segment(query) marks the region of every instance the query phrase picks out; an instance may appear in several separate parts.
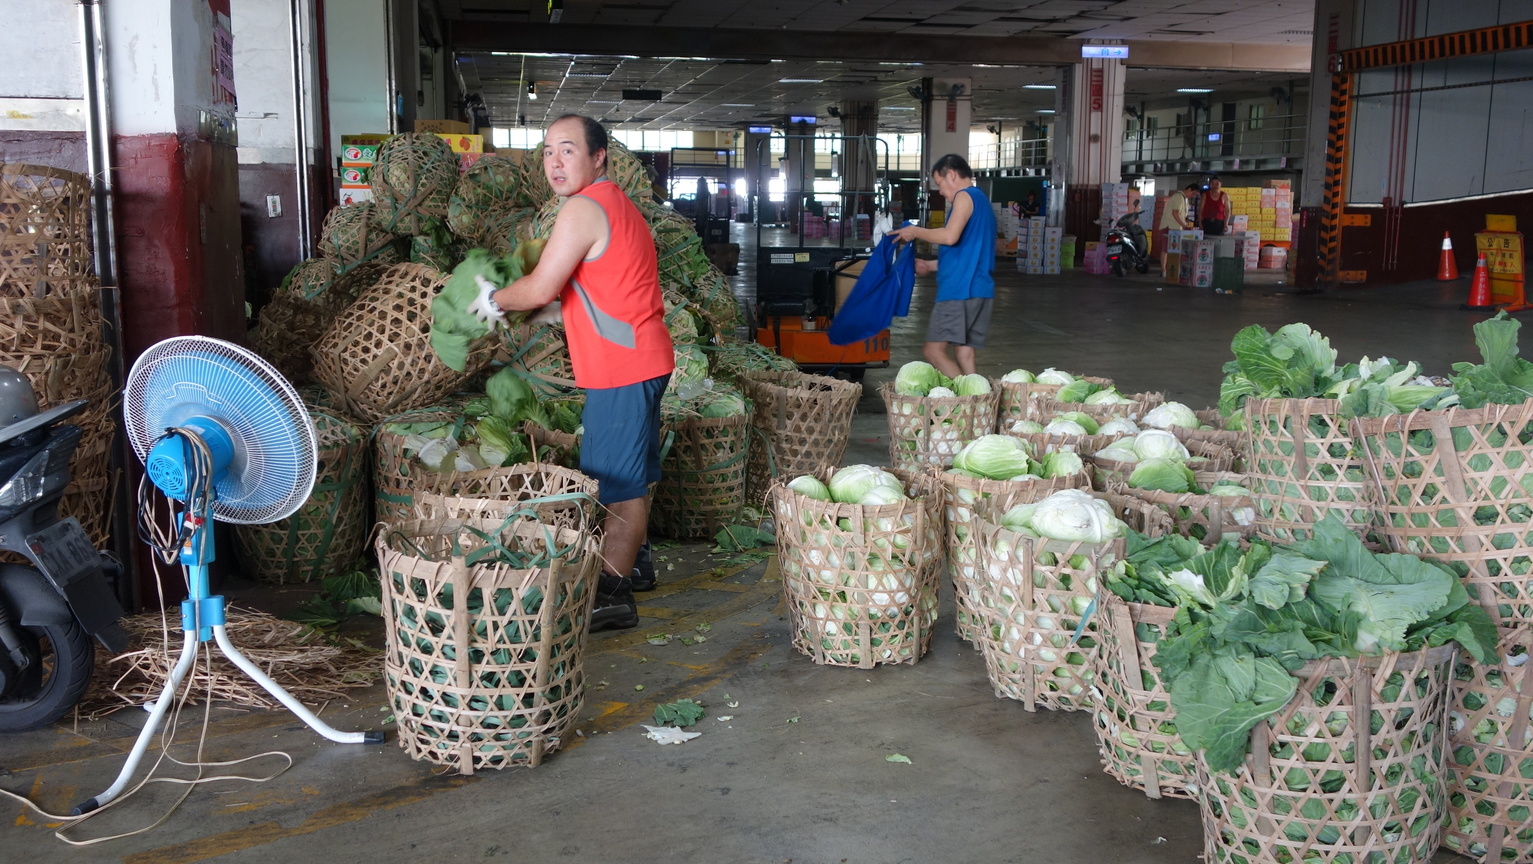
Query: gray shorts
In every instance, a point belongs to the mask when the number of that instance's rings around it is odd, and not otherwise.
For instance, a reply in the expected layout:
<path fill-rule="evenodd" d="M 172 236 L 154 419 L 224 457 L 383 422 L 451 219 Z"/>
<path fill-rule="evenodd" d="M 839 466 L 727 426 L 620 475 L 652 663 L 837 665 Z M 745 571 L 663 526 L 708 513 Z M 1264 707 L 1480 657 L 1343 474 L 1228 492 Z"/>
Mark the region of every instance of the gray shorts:
<path fill-rule="evenodd" d="M 993 298 L 971 298 L 962 300 L 940 301 L 935 303 L 930 317 L 926 342 L 944 342 L 978 349 L 984 347 L 992 312 Z"/>

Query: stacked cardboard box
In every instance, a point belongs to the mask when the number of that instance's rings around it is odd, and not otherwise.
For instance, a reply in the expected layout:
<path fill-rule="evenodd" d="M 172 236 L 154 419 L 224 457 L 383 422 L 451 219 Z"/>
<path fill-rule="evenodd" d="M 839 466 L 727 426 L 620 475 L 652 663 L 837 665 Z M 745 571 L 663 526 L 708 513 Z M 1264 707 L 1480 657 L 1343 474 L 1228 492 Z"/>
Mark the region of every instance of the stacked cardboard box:
<path fill-rule="evenodd" d="M 1083 261 L 1086 272 L 1094 274 L 1105 274 L 1111 272 L 1105 254 L 1105 244 L 1095 241 L 1087 241 L 1085 247 Z"/>
<path fill-rule="evenodd" d="M 1216 241 L 1185 236 L 1192 232 L 1182 232 L 1181 250 L 1179 266 L 1179 283 L 1185 286 L 1199 288 L 1213 288 L 1214 265 Z"/>
<path fill-rule="evenodd" d="M 1270 180 L 1262 187 L 1229 187 L 1225 189 L 1231 200 L 1230 232 L 1244 232 L 1257 234 L 1268 242 L 1284 247 L 1292 241 L 1292 217 L 1293 204 L 1290 180 Z M 1256 269 L 1256 262 L 1248 257 L 1247 269 Z"/>
<path fill-rule="evenodd" d="M 1047 226 L 1045 217 L 1031 217 L 1019 226 L 1017 235 L 1018 269 L 1023 272 L 1036 275 L 1057 274 L 1061 272 L 1061 258 L 1063 243 L 1063 228 Z"/>
<path fill-rule="evenodd" d="M 1133 188 L 1131 184 L 1121 183 L 1101 184 L 1102 206 L 1102 218 L 1110 224 L 1116 223 L 1119 218 L 1130 212 L 1131 192 Z"/>
<path fill-rule="evenodd" d="M 1259 232 L 1253 231 L 1247 231 L 1237 237 L 1235 257 L 1241 260 L 1244 268 L 1248 270 L 1255 269 L 1259 266 L 1259 256 L 1261 245 L 1261 236 Z"/>
<path fill-rule="evenodd" d="M 390 136 L 385 133 L 356 135 L 341 135 L 340 204 L 345 205 L 369 201 L 373 197 L 370 185 L 371 173 L 379 149 Z"/>

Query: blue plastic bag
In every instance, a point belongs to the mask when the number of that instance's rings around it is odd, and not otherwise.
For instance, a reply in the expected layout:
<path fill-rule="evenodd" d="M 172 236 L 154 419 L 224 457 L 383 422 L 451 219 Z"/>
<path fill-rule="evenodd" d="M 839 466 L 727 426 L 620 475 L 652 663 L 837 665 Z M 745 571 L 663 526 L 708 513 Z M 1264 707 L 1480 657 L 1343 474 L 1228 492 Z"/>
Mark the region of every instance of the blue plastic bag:
<path fill-rule="evenodd" d="M 899 243 L 888 234 L 878 243 L 853 288 L 832 321 L 828 333 L 828 341 L 834 345 L 848 345 L 873 337 L 889 327 L 894 317 L 903 317 L 908 314 L 915 276 L 914 243 Z"/>

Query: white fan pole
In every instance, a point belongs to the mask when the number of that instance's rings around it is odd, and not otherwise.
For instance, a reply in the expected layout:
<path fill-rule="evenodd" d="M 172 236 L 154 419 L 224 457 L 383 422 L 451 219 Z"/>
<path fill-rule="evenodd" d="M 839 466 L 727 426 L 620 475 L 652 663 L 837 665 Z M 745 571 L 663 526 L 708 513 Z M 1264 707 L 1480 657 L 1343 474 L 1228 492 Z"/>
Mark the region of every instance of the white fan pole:
<path fill-rule="evenodd" d="M 328 725 L 249 660 L 228 640 L 225 624 L 225 601 L 221 595 L 210 595 L 207 562 L 213 558 L 212 537 L 205 520 L 182 551 L 182 559 L 188 568 L 189 596 L 182 604 L 184 641 L 181 655 L 159 698 L 152 706 L 150 715 L 117 778 L 107 790 L 74 808 L 72 815 L 83 815 L 104 806 L 121 794 L 130 781 L 194 660 L 198 643 L 214 640 L 222 652 L 241 670 L 319 734 L 336 743 L 379 744 L 385 739 L 382 732 L 341 732 Z M 190 563 L 198 558 L 203 563 Z"/>

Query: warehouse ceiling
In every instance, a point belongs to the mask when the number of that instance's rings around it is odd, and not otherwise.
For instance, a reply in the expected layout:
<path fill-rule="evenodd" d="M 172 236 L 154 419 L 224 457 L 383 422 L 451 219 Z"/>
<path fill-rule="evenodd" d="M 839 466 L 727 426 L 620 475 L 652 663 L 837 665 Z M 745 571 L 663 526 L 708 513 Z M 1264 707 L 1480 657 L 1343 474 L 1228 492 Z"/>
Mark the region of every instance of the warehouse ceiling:
<path fill-rule="evenodd" d="M 1054 91 L 1034 88 L 1056 81 L 1053 64 L 1079 40 L 1128 41 L 1136 54 L 1170 58 L 1179 66 L 1239 57 L 1244 45 L 1287 49 L 1287 58 L 1312 42 L 1313 0 L 893 0 L 438 0 L 465 92 L 481 94 L 494 124 L 540 126 L 565 112 L 587 113 L 624 128 L 729 129 L 809 112 L 828 122 L 829 107 L 849 98 L 878 100 L 881 130 L 918 132 L 920 103 L 913 91 L 924 78 L 972 77 L 974 123 L 1038 121 L 1054 108 Z M 1268 93 L 1308 77 L 1290 61 L 1283 72 L 1129 68 L 1127 86 L 1130 103 L 1176 95 L 1177 88 L 1211 88 L 1213 99 Z M 714 36 L 732 33 L 753 48 L 713 54 Z M 984 59 L 1012 62 L 963 63 L 966 45 L 985 46 Z M 578 53 L 573 44 L 594 36 L 603 53 Z M 556 42 L 561 50 L 538 51 L 528 44 Z M 624 90 L 660 91 L 638 99 Z M 528 99 L 526 82 L 534 83 L 538 99 Z"/>

